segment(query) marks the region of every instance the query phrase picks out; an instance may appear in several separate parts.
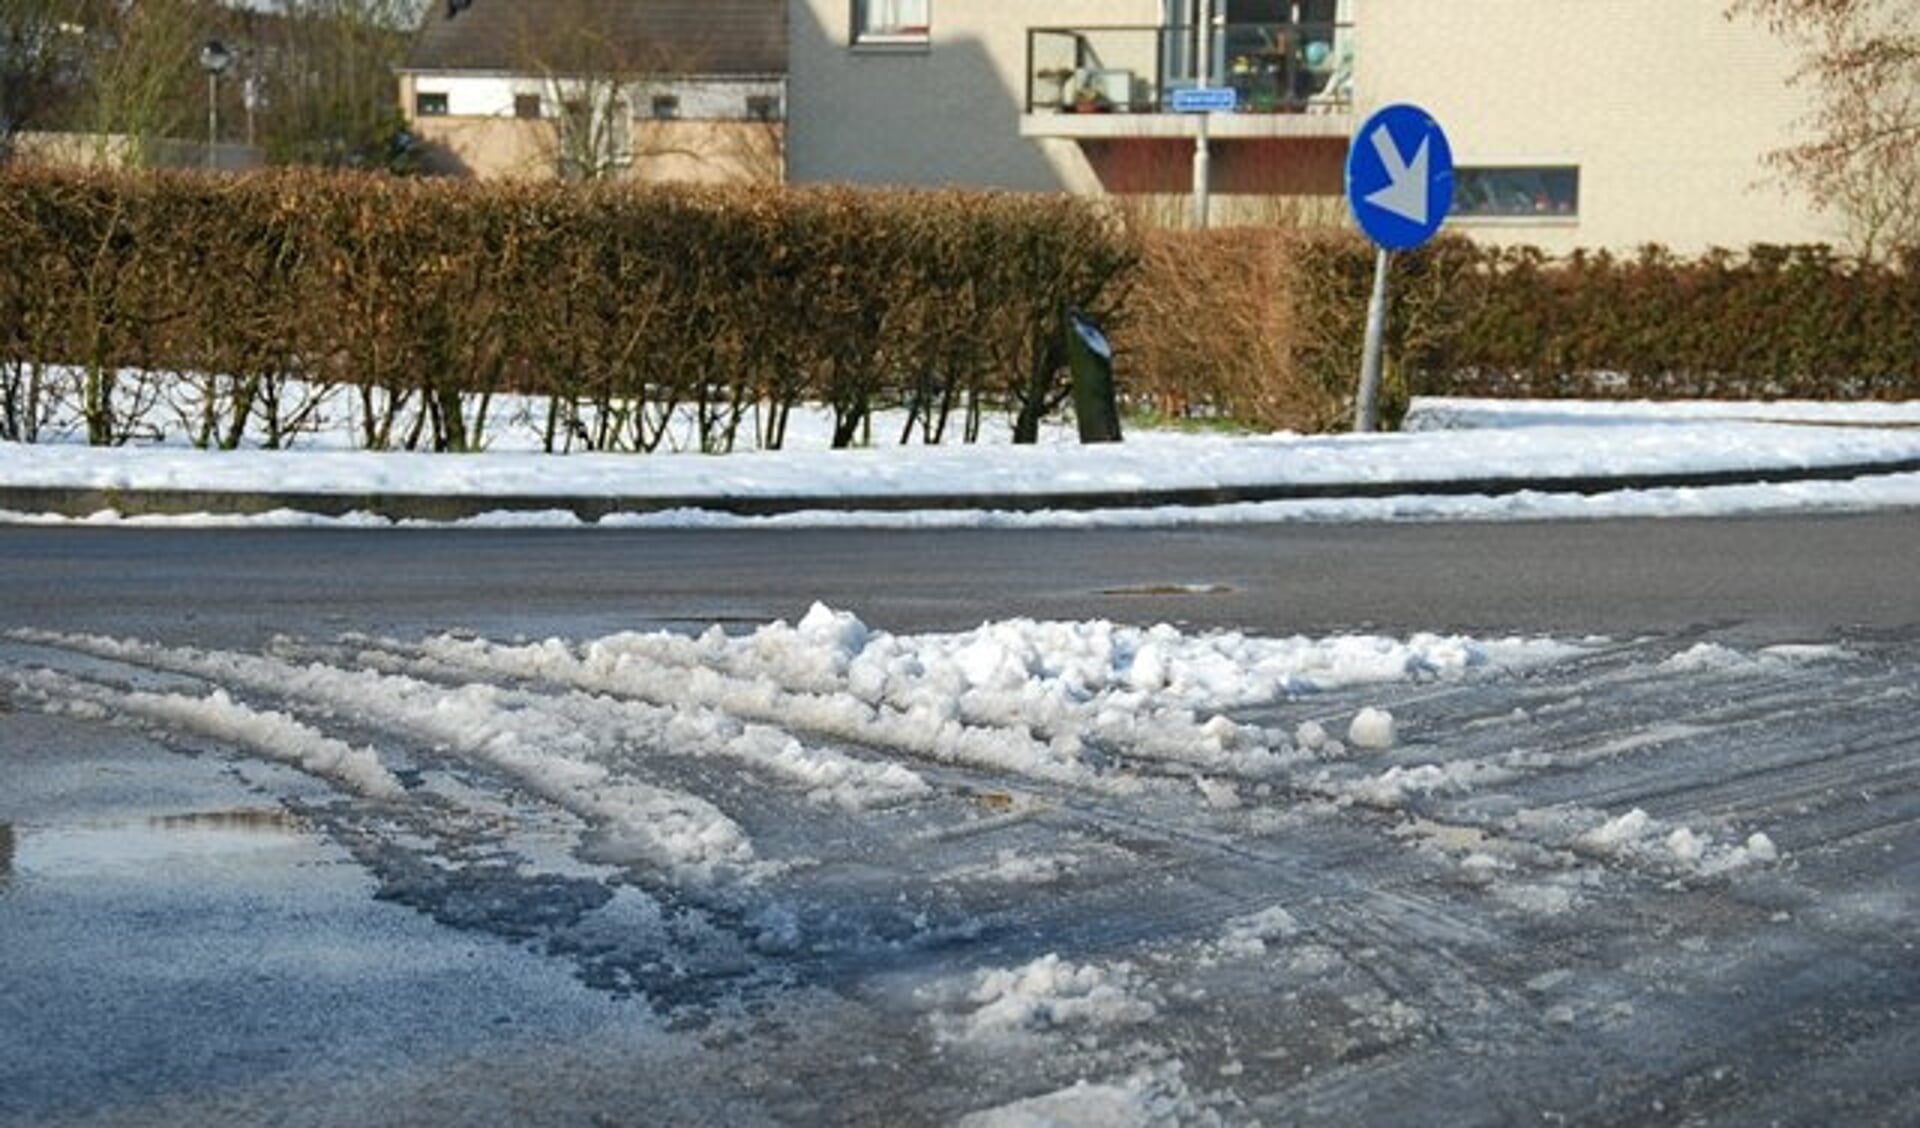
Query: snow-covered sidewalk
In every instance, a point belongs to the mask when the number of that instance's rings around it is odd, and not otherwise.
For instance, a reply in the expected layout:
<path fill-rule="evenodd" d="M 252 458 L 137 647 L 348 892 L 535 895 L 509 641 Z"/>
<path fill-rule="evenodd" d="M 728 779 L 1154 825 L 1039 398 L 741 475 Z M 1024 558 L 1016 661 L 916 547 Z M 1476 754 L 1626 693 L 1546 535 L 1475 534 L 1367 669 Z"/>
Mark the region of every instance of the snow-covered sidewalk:
<path fill-rule="evenodd" d="M 89 448 L 70 444 L 0 444 L 0 506 L 7 520 L 403 523 L 412 520 L 531 524 L 689 525 L 755 521 L 875 525 L 1065 525 L 1323 520 L 1576 517 L 1920 506 L 1920 404 L 1617 404 L 1428 400 L 1419 402 L 1404 434 L 1312 436 L 1135 432 L 1121 445 L 1079 446 L 1061 429 L 1039 445 L 885 446 L 834 452 L 810 444 L 794 450 L 732 454 L 550 455 L 506 448 L 471 456 L 376 453 L 318 444 L 312 449 L 213 453 L 168 447 Z"/>

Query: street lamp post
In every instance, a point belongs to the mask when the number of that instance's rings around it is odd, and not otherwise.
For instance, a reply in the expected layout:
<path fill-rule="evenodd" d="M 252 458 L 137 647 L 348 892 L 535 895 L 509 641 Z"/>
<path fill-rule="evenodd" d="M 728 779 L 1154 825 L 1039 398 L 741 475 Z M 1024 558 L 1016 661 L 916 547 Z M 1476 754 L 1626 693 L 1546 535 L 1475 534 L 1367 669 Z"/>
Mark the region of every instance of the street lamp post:
<path fill-rule="evenodd" d="M 209 171 L 217 169 L 216 148 L 218 126 L 217 107 L 217 84 L 220 77 L 229 67 L 233 60 L 233 53 L 219 39 L 209 39 L 200 49 L 199 60 L 208 77 L 208 134 L 206 163 Z"/>

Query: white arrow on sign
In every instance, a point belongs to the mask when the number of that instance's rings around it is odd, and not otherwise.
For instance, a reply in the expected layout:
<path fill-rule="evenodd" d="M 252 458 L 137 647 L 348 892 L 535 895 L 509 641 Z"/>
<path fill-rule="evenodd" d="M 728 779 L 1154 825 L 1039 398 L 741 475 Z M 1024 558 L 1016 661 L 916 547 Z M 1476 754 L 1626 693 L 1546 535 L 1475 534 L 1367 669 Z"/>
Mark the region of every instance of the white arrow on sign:
<path fill-rule="evenodd" d="M 1365 197 L 1367 202 L 1422 226 L 1428 222 L 1429 155 L 1427 138 L 1423 136 L 1411 164 L 1404 160 L 1387 127 L 1383 123 L 1374 130 L 1371 139 L 1388 176 L 1388 184 Z"/>

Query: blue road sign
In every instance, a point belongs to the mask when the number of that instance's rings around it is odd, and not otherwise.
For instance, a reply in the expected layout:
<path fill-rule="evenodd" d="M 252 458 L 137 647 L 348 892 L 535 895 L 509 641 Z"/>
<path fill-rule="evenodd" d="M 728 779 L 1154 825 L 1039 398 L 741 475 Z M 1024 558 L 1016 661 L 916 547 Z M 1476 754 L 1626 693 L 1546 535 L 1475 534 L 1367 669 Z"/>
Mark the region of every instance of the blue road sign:
<path fill-rule="evenodd" d="M 1174 113 L 1222 112 L 1235 110 L 1237 102 L 1237 91 L 1230 87 L 1192 87 L 1173 90 L 1171 94 L 1171 108 Z"/>
<path fill-rule="evenodd" d="M 1407 250 L 1424 243 L 1434 235 L 1450 208 L 1453 184 L 1452 153 L 1444 133 L 1428 112 L 1410 104 L 1395 104 L 1380 109 L 1363 123 L 1350 145 L 1346 166 L 1346 195 L 1353 214 L 1363 231 L 1379 246 L 1388 250 Z"/>

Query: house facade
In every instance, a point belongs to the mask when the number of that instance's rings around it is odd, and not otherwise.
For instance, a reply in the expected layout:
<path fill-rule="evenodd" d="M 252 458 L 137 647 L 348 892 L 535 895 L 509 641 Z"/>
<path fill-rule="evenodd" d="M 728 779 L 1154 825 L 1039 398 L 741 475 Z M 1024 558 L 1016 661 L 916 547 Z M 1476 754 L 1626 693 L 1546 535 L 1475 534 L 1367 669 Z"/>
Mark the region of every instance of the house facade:
<path fill-rule="evenodd" d="M 1450 228 L 1484 241 L 1528 243 L 1554 251 L 1660 243 L 1684 253 L 1761 242 L 1836 241 L 1842 233 L 1766 167 L 1765 155 L 1794 142 L 1809 109 L 1790 48 L 1754 21 L 1728 18 L 1719 0 L 898 0 L 789 0 L 787 173 L 792 180 L 912 185 L 956 184 L 1099 194 L 1180 220 L 1203 195 L 1211 224 L 1340 215 L 1348 140 L 1369 113 L 1392 102 L 1412 102 L 1429 110 L 1448 132 L 1458 173 Z M 1190 112 L 1207 97 L 1222 110 Z"/>
<path fill-rule="evenodd" d="M 787 84 L 786 0 L 436 0 L 399 77 L 399 96 L 411 131 L 424 144 L 430 171 L 487 178 L 624 178 L 650 182 L 777 183 L 785 179 Z"/>

